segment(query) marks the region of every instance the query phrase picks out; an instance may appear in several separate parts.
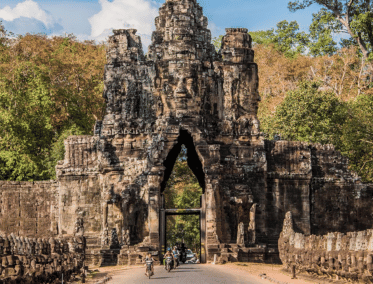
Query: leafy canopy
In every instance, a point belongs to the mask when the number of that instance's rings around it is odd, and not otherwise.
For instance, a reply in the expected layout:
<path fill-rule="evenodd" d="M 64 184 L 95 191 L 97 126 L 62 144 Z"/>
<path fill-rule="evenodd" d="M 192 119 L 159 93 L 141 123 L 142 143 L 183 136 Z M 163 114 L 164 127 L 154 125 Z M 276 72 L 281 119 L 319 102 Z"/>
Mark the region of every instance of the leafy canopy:
<path fill-rule="evenodd" d="M 342 132 L 340 149 L 345 156 L 349 157 L 351 168 L 357 172 L 365 181 L 373 182 L 373 101 L 373 95 L 363 94 L 349 102 L 348 105 L 349 112 Z"/>
<path fill-rule="evenodd" d="M 330 26 L 333 27 L 337 26 L 341 31 L 349 35 L 350 39 L 344 42 L 346 44 L 354 44 L 358 46 L 364 58 L 372 60 L 373 36 L 373 2 L 370 0 L 297 0 L 288 2 L 288 8 L 294 12 L 298 10 L 307 8 L 313 4 L 318 4 L 324 7 L 318 14 L 325 14 L 321 19 Z"/>
<path fill-rule="evenodd" d="M 265 31 L 261 31 L 251 32 L 250 34 L 252 37 L 254 43 L 267 45 L 274 44 L 275 48 L 286 56 L 291 58 L 300 53 L 304 53 L 309 41 L 307 35 L 303 32 L 299 32 L 299 24 L 295 21 L 289 22 L 285 20 L 277 23 L 277 29 L 272 29 Z"/>
<path fill-rule="evenodd" d="M 263 130 L 268 133 L 273 137 L 278 133 L 284 140 L 292 140 L 326 144 L 330 143 L 337 142 L 345 120 L 345 106 L 335 94 L 331 92 L 323 92 L 318 90 L 320 84 L 312 82 L 301 82 L 296 90 L 289 92 L 283 101 L 276 109 L 274 116 L 262 122 Z"/>
<path fill-rule="evenodd" d="M 63 141 L 68 135 L 77 134 L 91 134 L 95 120 L 101 117 L 104 103 L 102 98 L 103 84 L 103 67 L 105 63 L 105 57 L 104 46 L 95 44 L 91 42 L 79 42 L 72 35 L 48 38 L 44 35 L 31 35 L 12 37 L 0 26 L 0 179 L 26 181 L 51 179 L 55 178 L 55 166 L 58 160 L 62 160 L 64 155 Z"/>

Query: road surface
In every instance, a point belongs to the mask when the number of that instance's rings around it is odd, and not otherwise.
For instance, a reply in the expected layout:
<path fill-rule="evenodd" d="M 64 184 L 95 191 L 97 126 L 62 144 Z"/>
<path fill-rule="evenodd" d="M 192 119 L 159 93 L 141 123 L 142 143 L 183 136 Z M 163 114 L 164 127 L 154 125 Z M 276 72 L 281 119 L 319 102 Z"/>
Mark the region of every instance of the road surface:
<path fill-rule="evenodd" d="M 145 267 L 136 268 L 116 273 L 108 283 L 111 284 L 141 284 L 145 283 L 164 284 L 180 284 L 178 283 L 186 284 L 190 283 L 197 284 L 208 284 L 223 283 L 232 284 L 269 283 L 268 281 L 260 279 L 260 278 L 253 276 L 246 272 L 234 269 L 231 269 L 225 266 L 206 264 L 183 264 L 176 269 L 168 273 L 163 266 L 155 266 L 155 275 L 149 280 L 145 275 Z"/>

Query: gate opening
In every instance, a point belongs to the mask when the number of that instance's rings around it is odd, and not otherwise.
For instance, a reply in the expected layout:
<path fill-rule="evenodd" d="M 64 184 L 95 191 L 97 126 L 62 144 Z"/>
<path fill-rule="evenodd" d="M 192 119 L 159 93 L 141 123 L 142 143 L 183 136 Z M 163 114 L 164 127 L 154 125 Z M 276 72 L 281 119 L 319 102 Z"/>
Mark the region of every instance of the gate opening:
<path fill-rule="evenodd" d="M 171 249 L 175 246 L 181 247 L 183 246 L 187 248 L 185 257 L 184 261 L 192 263 L 197 263 L 197 260 L 200 260 L 201 251 L 200 212 L 190 213 L 175 215 L 170 215 L 173 213 L 166 214 L 166 247 Z"/>
<path fill-rule="evenodd" d="M 205 252 L 204 248 L 205 238 L 205 211 L 204 200 L 205 178 L 201 163 L 193 143 L 193 139 L 187 131 L 181 130 L 178 142 L 169 153 L 164 163 L 166 168 L 163 181 L 161 185 L 162 198 L 160 222 L 160 240 L 163 255 L 168 248 L 178 245 L 184 244 L 190 251 L 189 259 L 193 252 L 201 262 L 205 262 Z"/>

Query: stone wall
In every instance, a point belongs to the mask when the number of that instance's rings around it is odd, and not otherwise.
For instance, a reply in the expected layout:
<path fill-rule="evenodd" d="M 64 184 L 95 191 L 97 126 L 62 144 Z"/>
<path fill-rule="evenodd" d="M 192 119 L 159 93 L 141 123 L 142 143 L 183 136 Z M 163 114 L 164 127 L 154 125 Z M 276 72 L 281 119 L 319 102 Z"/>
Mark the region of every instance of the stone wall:
<path fill-rule="evenodd" d="M 133 263 L 137 250 L 150 251 L 155 255 L 160 255 L 162 238 L 161 217 L 164 207 L 164 190 L 182 145 L 187 148 L 188 164 L 196 176 L 203 191 L 201 211 L 203 246 L 209 260 L 215 253 L 225 258 L 240 259 L 265 259 L 265 253 L 275 255 L 282 222 L 286 212 L 291 211 L 294 219 L 294 228 L 302 234 L 323 234 L 330 231 L 364 230 L 372 227 L 373 221 L 371 217 L 372 185 L 362 184 L 358 177 L 348 170 L 348 161 L 331 146 L 287 141 L 267 141 L 260 131 L 257 110 L 260 99 L 258 91 L 259 78 L 250 36 L 246 28 L 227 28 L 218 53 L 211 42 L 211 32 L 207 29 L 208 23 L 201 6 L 194 0 L 167 0 L 160 9 L 148 54 L 144 55 L 140 38 L 134 29 L 115 30 L 108 41 L 103 96 L 106 101 L 106 110 L 101 122 L 97 120 L 93 136 L 72 136 L 65 140 L 65 158 L 56 166 L 57 180 L 53 182 L 20 183 L 0 182 L 1 203 L 0 208 L 0 228 L 2 232 L 33 237 L 41 233 L 46 236 L 73 236 L 77 230 L 83 231 L 87 241 L 87 262 L 96 265 L 117 261 Z"/>
<path fill-rule="evenodd" d="M 67 238 L 36 238 L 20 237 L 12 234 L 8 236 L 0 236 L 0 257 L 1 261 L 0 268 L 0 283 L 22 283 L 26 284 L 39 283 L 61 283 L 62 273 L 64 281 L 67 281 L 74 277 L 74 275 L 81 274 L 84 263 L 85 251 L 85 241 L 84 237 Z"/>
<path fill-rule="evenodd" d="M 59 194 L 56 182 L 50 181 L 28 182 L 16 182 L 0 181 L 0 233 L 13 233 L 20 235 L 31 237 L 42 235 L 46 237 L 54 236 L 59 234 L 58 219 L 59 216 L 58 205 Z"/>
<path fill-rule="evenodd" d="M 285 267 L 288 268 L 295 265 L 299 271 L 305 271 L 317 275 L 327 275 L 331 277 L 350 279 L 354 281 L 361 279 L 373 281 L 373 230 L 356 231 L 344 233 L 337 232 L 329 233 L 322 235 L 306 235 L 294 232 L 292 216 L 291 212 L 288 212 L 284 221 L 283 230 L 280 235 L 279 246 L 280 258 Z"/>

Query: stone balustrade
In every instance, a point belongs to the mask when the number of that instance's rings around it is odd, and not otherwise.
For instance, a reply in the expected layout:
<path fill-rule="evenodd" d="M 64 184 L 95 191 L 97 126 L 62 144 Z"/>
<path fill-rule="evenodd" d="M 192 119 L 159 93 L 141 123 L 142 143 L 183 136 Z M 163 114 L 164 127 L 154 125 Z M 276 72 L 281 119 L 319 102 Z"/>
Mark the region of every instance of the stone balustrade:
<path fill-rule="evenodd" d="M 288 211 L 284 221 L 283 230 L 280 235 L 279 245 L 280 258 L 286 269 L 295 265 L 298 271 L 305 272 L 317 275 L 325 275 L 339 279 L 345 279 L 355 281 L 361 280 L 368 281 L 373 281 L 373 230 L 369 230 L 343 233 L 338 232 L 334 232 L 323 235 L 312 235 L 306 236 L 300 233 L 296 233 L 293 228 L 292 214 Z"/>
<path fill-rule="evenodd" d="M 84 266 L 85 246 L 85 237 L 57 238 L 28 238 L 12 234 L 7 236 L 0 236 L 0 256 L 1 260 L 0 271 L 0 283 L 57 283 L 61 283 L 62 277 L 66 281 L 81 273 Z"/>

